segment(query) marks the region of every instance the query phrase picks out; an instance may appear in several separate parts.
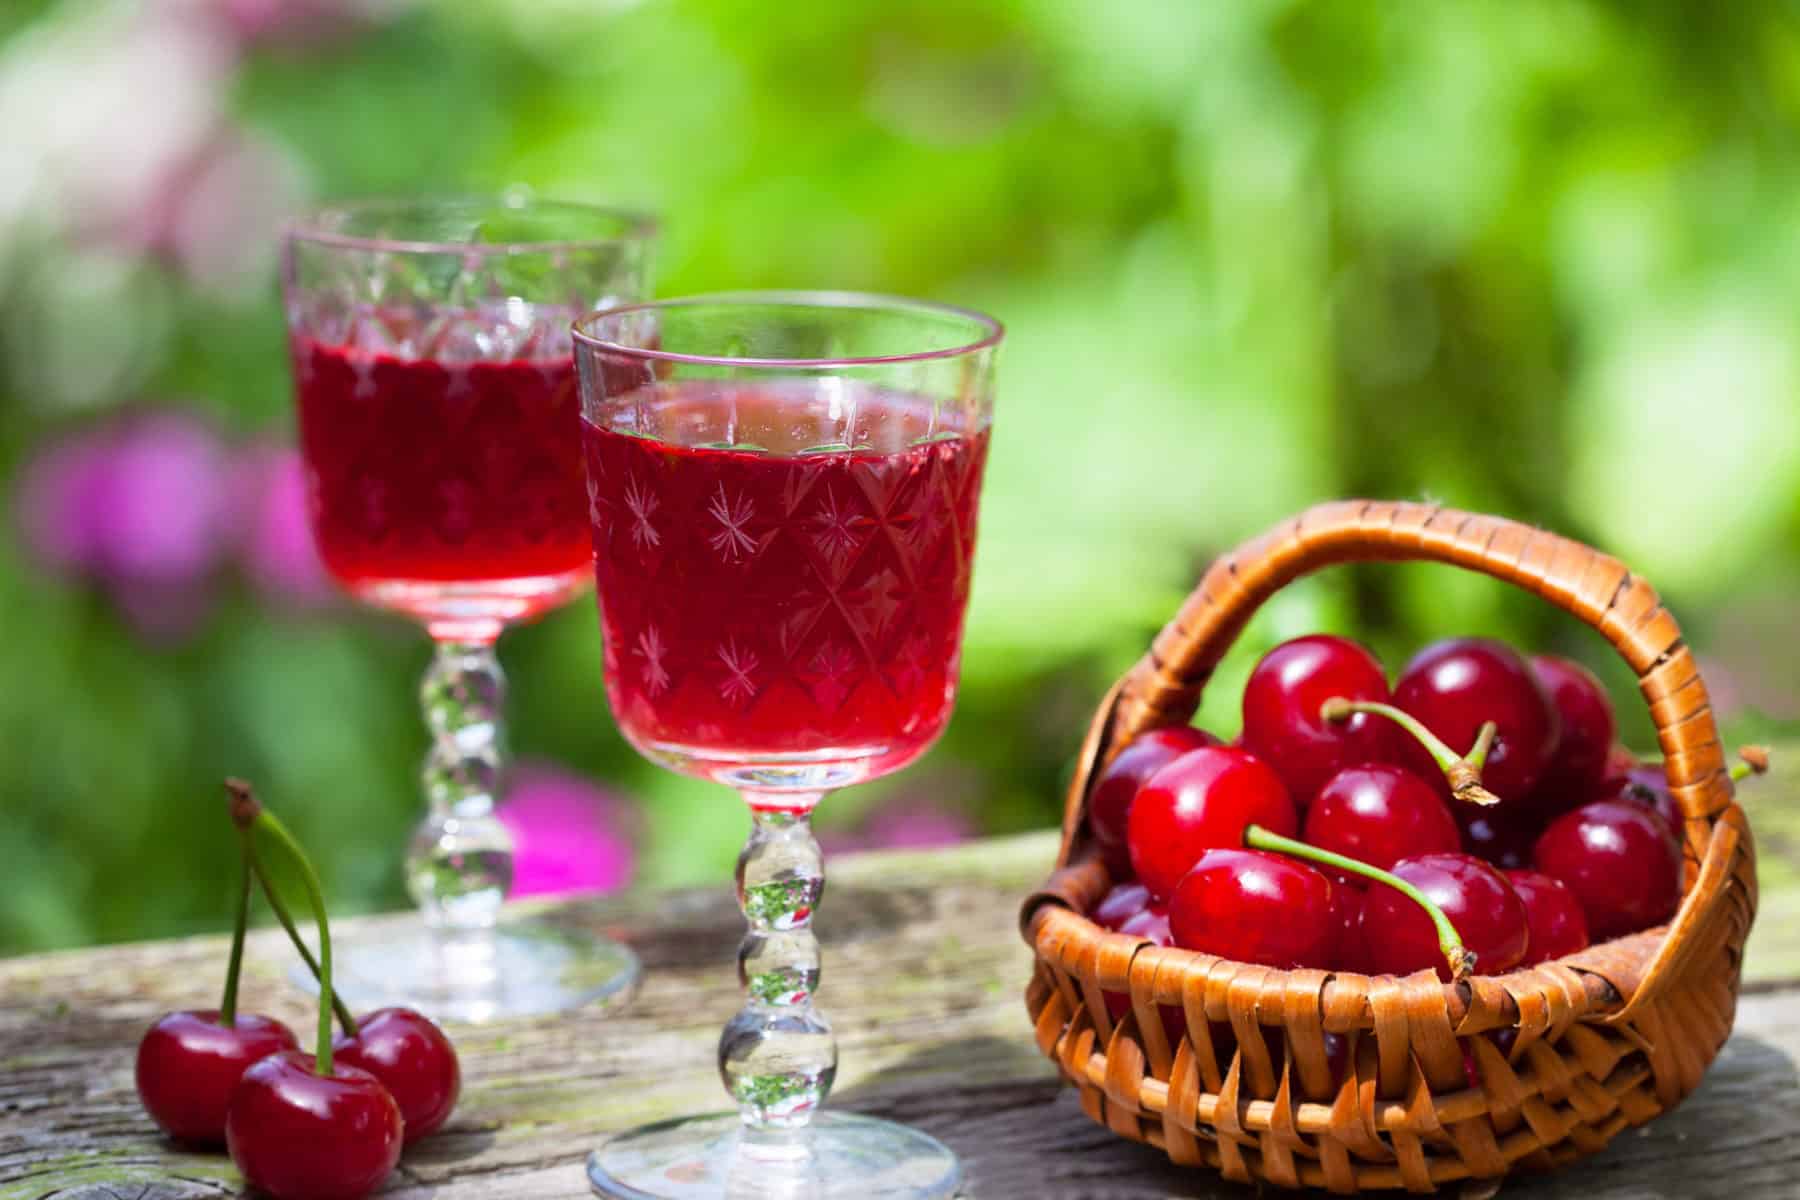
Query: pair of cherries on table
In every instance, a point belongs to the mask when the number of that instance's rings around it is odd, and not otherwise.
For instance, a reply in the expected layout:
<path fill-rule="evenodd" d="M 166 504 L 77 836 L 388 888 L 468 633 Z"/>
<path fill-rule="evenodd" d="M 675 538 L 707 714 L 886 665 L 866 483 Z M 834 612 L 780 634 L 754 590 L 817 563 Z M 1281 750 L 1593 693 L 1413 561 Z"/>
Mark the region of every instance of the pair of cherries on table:
<path fill-rule="evenodd" d="M 1088 825 L 1116 884 L 1091 914 L 1105 928 L 1242 962 L 1393 975 L 1434 969 L 1445 981 L 1475 971 L 1494 974 L 1575 953 L 1590 944 L 1654 926 L 1672 916 L 1681 894 L 1680 814 L 1661 775 L 1616 745 L 1614 712 L 1598 679 L 1577 663 L 1546 655 L 1527 660 L 1503 642 L 1464 638 L 1435 643 L 1414 656 L 1392 688 L 1378 659 L 1357 643 L 1327 634 L 1284 642 L 1259 660 L 1245 685 L 1240 738 L 1231 746 L 1196 728 L 1174 727 L 1146 732 L 1120 751 L 1097 777 L 1088 795 Z"/>
<path fill-rule="evenodd" d="M 136 1087 L 145 1110 L 171 1138 L 204 1147 L 224 1144 L 248 1182 L 280 1200 L 348 1200 L 371 1192 L 397 1164 L 402 1147 L 434 1132 L 448 1120 L 460 1092 L 460 1065 L 453 1046 L 439 1027 L 414 1010 L 388 1007 L 354 1019 L 330 988 L 330 935 L 316 876 L 290 834 L 237 782 L 227 784 L 242 839 L 245 870 L 224 993 L 219 1010 L 168 1012 L 154 1023 L 138 1045 Z M 239 1011 L 236 1003 L 247 917 L 251 880 L 257 881 L 321 985 L 317 1053 L 305 1055 L 290 1027 L 271 1017 Z M 288 855 L 307 890 L 319 923 L 321 952 L 316 960 L 301 939 L 256 852 L 255 835 L 260 829 Z M 343 1031 L 332 1035 L 334 1013 Z"/>

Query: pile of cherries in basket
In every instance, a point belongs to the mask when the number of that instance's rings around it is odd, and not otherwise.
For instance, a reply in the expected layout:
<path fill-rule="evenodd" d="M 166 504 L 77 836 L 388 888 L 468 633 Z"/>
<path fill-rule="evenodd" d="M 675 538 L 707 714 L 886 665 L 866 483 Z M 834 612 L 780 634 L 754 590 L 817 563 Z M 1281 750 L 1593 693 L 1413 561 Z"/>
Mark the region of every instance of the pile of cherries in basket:
<path fill-rule="evenodd" d="M 1603 687 L 1585 667 L 1556 656 L 1525 658 L 1503 642 L 1465 638 L 1433 643 L 1413 658 L 1391 688 L 1381 663 L 1363 646 L 1338 636 L 1314 635 L 1285 642 L 1260 659 L 1244 688 L 1242 734 L 1230 745 L 1194 727 L 1171 727 L 1144 733 L 1118 753 L 1095 780 L 1088 797 L 1089 827 L 1116 884 L 1091 915 L 1108 929 L 1241 962 L 1396 976 L 1434 968 L 1444 980 L 1529 966 L 1665 922 L 1675 911 L 1682 889 L 1681 814 L 1658 767 L 1641 763 L 1615 742 L 1615 717 Z M 1746 749 L 1744 770 L 1764 768 L 1765 756 Z"/>
<path fill-rule="evenodd" d="M 298 845 L 274 815 L 261 808 L 245 785 L 231 780 L 232 815 L 240 831 L 243 873 L 232 947 L 221 1005 L 216 1011 L 176 1011 L 158 1018 L 140 1041 L 136 1064 L 136 1088 L 146 1112 L 170 1137 L 200 1147 L 224 1145 L 248 1183 L 279 1200 L 352 1200 L 373 1191 L 397 1164 L 402 1147 L 439 1129 L 449 1117 L 460 1092 L 460 1066 L 453 1045 L 433 1022 L 410 1008 L 385 1008 L 355 1019 L 331 989 L 330 935 L 317 876 Z M 252 881 L 259 883 L 274 912 L 319 980 L 319 1028 L 315 1055 L 303 1054 L 294 1033 L 277 1019 L 238 1010 L 237 995 Z M 257 834 L 279 849 L 305 886 L 319 927 L 320 952 L 316 960 L 300 936 L 260 857 Z M 343 1031 L 333 1037 L 332 1015 L 336 1014 Z"/>

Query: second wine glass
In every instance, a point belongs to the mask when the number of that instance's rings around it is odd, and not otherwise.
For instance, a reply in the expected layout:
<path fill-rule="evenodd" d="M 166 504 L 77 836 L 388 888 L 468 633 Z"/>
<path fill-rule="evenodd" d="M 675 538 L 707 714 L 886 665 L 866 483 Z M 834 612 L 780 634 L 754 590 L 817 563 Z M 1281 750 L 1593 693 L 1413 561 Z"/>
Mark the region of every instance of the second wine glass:
<path fill-rule="evenodd" d="M 326 567 L 354 598 L 420 621 L 436 645 L 420 694 L 431 743 L 421 776 L 428 809 L 406 856 L 406 882 L 425 919 L 421 925 L 346 941 L 339 960 L 339 988 L 358 1009 L 403 1003 L 440 1017 L 475 1019 L 558 1010 L 617 992 L 636 978 L 637 962 L 624 947 L 539 920 L 500 920 L 512 877 L 512 839 L 495 812 L 505 782 L 504 679 L 493 645 L 505 627 L 547 611 L 585 588 L 591 572 L 569 323 L 580 312 L 643 297 L 655 224 L 636 213 L 514 198 L 375 201 L 327 209 L 293 227 L 284 244 L 283 281 L 313 534 Z"/>

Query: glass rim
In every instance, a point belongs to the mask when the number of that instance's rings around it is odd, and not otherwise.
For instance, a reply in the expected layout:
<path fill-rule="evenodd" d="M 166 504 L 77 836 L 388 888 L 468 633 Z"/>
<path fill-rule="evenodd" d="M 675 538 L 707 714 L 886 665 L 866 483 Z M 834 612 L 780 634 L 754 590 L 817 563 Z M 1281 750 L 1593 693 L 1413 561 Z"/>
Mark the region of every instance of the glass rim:
<path fill-rule="evenodd" d="M 589 313 L 573 322 L 571 332 L 576 345 L 641 361 L 708 366 L 767 368 L 829 369 L 887 365 L 957 358 L 993 348 L 1004 338 L 1005 328 L 998 319 L 977 310 L 948 303 L 876 293 L 836 290 L 748 290 L 710 293 L 631 303 Z M 586 327 L 630 313 L 712 305 L 762 305 L 774 308 L 861 310 L 920 313 L 959 318 L 984 331 L 978 339 L 952 346 L 891 355 L 811 358 L 788 358 L 695 354 L 648 347 L 630 346 L 595 335 Z"/>
<path fill-rule="evenodd" d="M 283 224 L 283 242 L 311 244 L 339 249 L 408 254 L 434 254 L 489 257 L 590 249 L 647 241 L 660 233 L 660 223 L 654 215 L 641 209 L 500 192 L 490 195 L 461 193 L 373 196 L 321 205 Z M 327 220 L 375 212 L 480 206 L 519 211 L 552 211 L 608 218 L 619 223 L 619 232 L 602 236 L 492 242 L 456 242 L 343 233 L 326 227 Z"/>

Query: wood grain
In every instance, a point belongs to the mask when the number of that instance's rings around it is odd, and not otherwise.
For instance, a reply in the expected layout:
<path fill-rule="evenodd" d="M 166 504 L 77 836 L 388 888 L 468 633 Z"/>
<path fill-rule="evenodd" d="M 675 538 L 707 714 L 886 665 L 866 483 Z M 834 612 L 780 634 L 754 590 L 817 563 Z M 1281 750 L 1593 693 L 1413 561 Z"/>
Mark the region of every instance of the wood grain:
<path fill-rule="evenodd" d="M 1018 901 L 1048 873 L 1058 838 L 1045 832 L 927 853 L 852 857 L 835 864 L 819 923 L 828 954 L 821 1002 L 841 1035 L 842 1069 L 832 1103 L 911 1122 L 941 1137 L 964 1157 L 970 1198 L 1250 1196 L 1202 1172 L 1176 1171 L 1159 1152 L 1122 1141 L 1087 1120 L 1033 1045 L 1021 994 L 1032 960 L 1016 929 Z M 608 1132 L 648 1119 L 723 1107 L 713 1060 L 717 1029 L 739 1000 L 730 965 L 740 923 L 724 886 L 714 890 L 625 897 L 552 908 L 561 919 L 627 939 L 644 957 L 648 976 L 638 995 L 610 1011 L 452 1030 L 466 1065 L 465 1098 L 447 1131 L 411 1150 L 382 1195 L 399 1200 L 573 1200 L 587 1195 L 581 1159 Z M 0 962 L 0 1200 L 174 1200 L 237 1194 L 241 1185 L 227 1158 L 184 1153 L 158 1137 L 137 1106 L 130 1078 L 134 1045 L 145 1024 L 163 1009 L 215 1005 L 225 943 L 214 937 L 62 953 Z M 1774 1197 L 1800 1192 L 1800 814 L 1800 747 L 1776 756 L 1776 774 L 1744 789 L 1763 864 L 1762 914 L 1748 948 L 1747 988 L 1733 1038 L 1698 1091 L 1679 1109 L 1566 1175 L 1507 1184 L 1507 1193 L 1553 1197 Z M 308 1005 L 284 983 L 288 949 L 265 931 L 253 937 L 245 1003 L 307 1028 Z M 378 922 L 343 921 L 344 937 Z"/>

